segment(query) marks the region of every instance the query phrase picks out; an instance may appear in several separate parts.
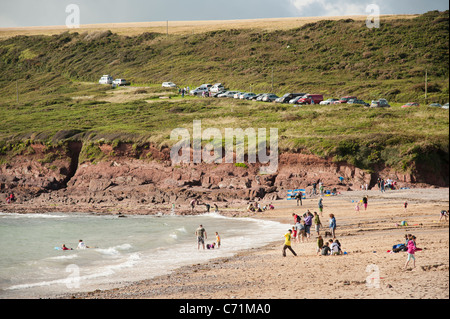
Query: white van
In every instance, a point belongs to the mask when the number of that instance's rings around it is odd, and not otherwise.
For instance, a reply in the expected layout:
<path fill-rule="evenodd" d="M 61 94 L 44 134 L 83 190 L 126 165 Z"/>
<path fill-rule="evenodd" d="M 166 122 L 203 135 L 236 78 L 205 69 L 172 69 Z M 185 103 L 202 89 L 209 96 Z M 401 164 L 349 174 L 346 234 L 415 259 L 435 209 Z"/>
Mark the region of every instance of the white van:
<path fill-rule="evenodd" d="M 225 90 L 224 86 L 220 83 L 218 83 L 214 84 L 210 89 L 210 92 L 215 93 L 220 93 L 225 91 Z"/>
<path fill-rule="evenodd" d="M 103 75 L 99 81 L 99 84 L 112 84 L 113 82 L 113 80 L 112 76 L 108 75 Z"/>

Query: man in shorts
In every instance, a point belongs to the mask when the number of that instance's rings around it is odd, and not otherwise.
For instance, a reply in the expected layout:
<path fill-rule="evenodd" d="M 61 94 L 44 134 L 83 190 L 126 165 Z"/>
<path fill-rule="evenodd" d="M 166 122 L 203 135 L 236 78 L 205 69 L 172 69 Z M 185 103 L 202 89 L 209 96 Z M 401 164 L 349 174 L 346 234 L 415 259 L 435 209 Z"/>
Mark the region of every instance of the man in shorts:
<path fill-rule="evenodd" d="M 205 239 L 207 239 L 207 234 L 205 228 L 201 225 L 199 225 L 199 229 L 198 227 L 195 233 L 196 237 L 197 235 L 198 249 L 200 248 L 200 244 L 202 244 L 204 250 L 205 248 Z"/>

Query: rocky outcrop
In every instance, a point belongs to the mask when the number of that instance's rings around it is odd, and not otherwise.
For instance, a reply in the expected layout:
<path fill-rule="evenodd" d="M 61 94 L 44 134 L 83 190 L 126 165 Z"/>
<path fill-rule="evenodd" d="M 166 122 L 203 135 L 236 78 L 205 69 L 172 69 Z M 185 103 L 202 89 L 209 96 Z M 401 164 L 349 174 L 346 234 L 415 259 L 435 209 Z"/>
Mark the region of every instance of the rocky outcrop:
<path fill-rule="evenodd" d="M 302 188 L 310 191 L 314 182 L 321 181 L 328 190 L 335 188 L 339 191 L 357 189 L 366 184 L 370 187 L 375 187 L 377 177 L 393 178 L 398 182 L 398 187 L 416 185 L 421 187 L 432 186 L 418 183 L 412 175 L 403 175 L 385 168 L 376 173 L 369 173 L 345 163 L 335 162 L 312 155 L 299 153 L 280 153 L 277 173 L 267 175 L 260 175 L 260 164 L 237 165 L 233 164 L 194 164 L 172 165 L 168 150 L 149 147 L 138 149 L 126 144 L 122 144 L 113 149 L 110 145 L 99 145 L 101 153 L 107 155 L 98 161 L 90 161 L 78 162 L 82 143 L 71 143 L 66 147 L 46 149 L 40 144 L 30 145 L 34 151 L 9 158 L 8 163 L 0 165 L 0 188 L 4 198 L 13 191 L 23 207 L 37 207 L 72 210 L 101 211 L 139 210 L 143 212 L 155 211 L 159 207 L 169 208 L 173 203 L 178 207 L 186 207 L 191 198 L 196 198 L 202 203 L 227 203 L 258 200 L 271 201 L 286 197 L 288 190 Z M 343 177 L 343 182 L 339 182 L 339 177 Z"/>

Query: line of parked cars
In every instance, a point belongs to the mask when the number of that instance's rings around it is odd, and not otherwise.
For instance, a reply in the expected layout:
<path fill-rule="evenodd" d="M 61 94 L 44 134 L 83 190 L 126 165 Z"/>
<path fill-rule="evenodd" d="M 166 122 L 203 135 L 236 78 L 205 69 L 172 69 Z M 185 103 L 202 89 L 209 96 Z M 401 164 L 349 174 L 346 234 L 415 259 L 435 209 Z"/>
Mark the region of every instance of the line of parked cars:
<path fill-rule="evenodd" d="M 130 85 L 131 84 L 130 82 L 126 80 L 121 78 L 117 79 L 113 79 L 113 77 L 109 75 L 103 75 L 99 81 L 99 84 L 105 85 L 122 86 Z"/>
<path fill-rule="evenodd" d="M 372 100 L 370 104 L 361 99 L 359 99 L 355 96 L 344 96 L 338 99 L 332 98 L 325 100 L 321 94 L 297 93 L 287 93 L 280 97 L 272 93 L 258 93 L 229 90 L 224 87 L 222 83 L 217 83 L 213 85 L 209 84 L 204 84 L 188 92 L 194 96 L 205 96 L 219 98 L 232 98 L 244 100 L 250 100 L 266 102 L 287 103 L 294 105 L 308 105 L 312 104 L 327 105 L 339 104 L 360 105 L 367 107 L 377 108 L 378 107 L 388 108 L 390 105 L 387 100 L 382 98 L 377 100 Z M 436 107 L 440 107 L 448 109 L 449 103 L 442 105 L 437 103 L 433 103 L 428 106 Z M 164 82 L 162 87 L 177 87 L 173 82 Z M 419 103 L 411 102 L 401 106 L 403 107 L 420 106 Z"/>

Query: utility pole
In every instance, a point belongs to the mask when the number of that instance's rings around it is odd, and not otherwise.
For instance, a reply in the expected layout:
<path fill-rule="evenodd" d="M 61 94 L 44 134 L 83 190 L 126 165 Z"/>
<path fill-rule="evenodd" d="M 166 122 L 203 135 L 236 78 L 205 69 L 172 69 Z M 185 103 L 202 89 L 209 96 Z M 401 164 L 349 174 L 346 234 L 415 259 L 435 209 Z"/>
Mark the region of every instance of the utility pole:
<path fill-rule="evenodd" d="M 271 83 L 272 88 L 272 92 L 273 94 L 274 82 L 274 69 L 272 66 L 272 85 Z"/>
<path fill-rule="evenodd" d="M 19 95 L 18 84 L 18 80 L 16 80 L 16 90 L 17 104 L 19 104 Z"/>

